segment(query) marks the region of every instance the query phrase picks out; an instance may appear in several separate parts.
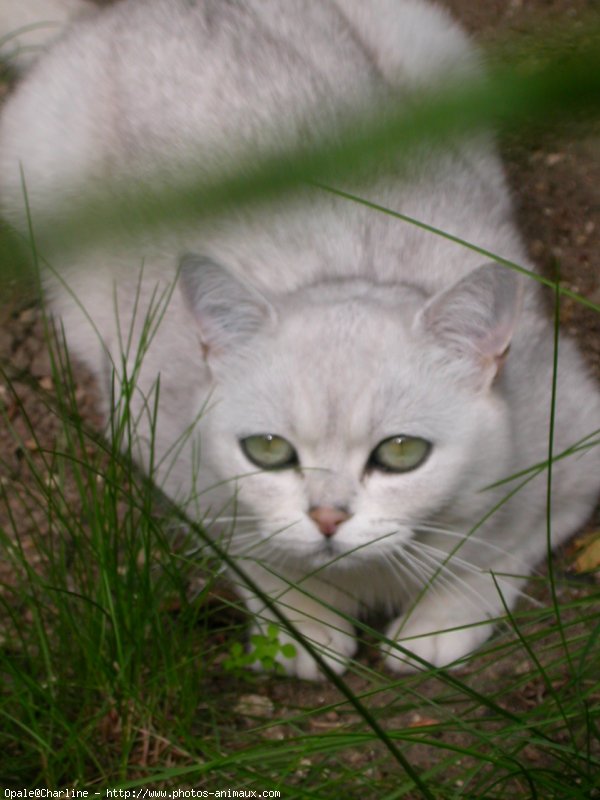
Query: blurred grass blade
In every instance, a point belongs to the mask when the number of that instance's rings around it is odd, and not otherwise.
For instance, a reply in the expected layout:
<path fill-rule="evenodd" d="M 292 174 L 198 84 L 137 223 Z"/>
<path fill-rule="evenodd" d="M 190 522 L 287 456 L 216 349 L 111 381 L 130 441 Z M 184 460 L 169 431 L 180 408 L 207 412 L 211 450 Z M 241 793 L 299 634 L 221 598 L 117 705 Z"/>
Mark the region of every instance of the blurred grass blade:
<path fill-rule="evenodd" d="M 366 103 L 308 147 L 286 146 L 285 129 L 265 131 L 265 141 L 282 142 L 275 152 L 247 152 L 241 160 L 228 166 L 227 174 L 201 172 L 187 165 L 165 164 L 141 185 L 119 180 L 105 185 L 101 192 L 59 205 L 48 218 L 34 218 L 37 238 L 59 252 L 90 245 L 106 237 L 129 236 L 168 227 L 176 223 L 198 223 L 229 208 L 279 198 L 315 182 L 350 181 L 355 188 L 389 160 L 400 177 L 418 149 L 425 145 L 442 147 L 458 137 L 492 128 L 528 130 L 597 114 L 600 110 L 600 25 L 590 19 L 590 25 L 563 29 L 559 35 L 533 38 L 524 52 L 505 46 L 500 57 L 493 58 L 487 77 L 450 83 L 411 93 L 403 92 L 396 105 L 388 98 L 384 107 Z M 210 153 L 194 153 L 193 163 L 210 163 Z M 175 181 L 165 181 L 165 173 L 181 176 Z M 15 245 L 7 243 L 9 252 Z"/>

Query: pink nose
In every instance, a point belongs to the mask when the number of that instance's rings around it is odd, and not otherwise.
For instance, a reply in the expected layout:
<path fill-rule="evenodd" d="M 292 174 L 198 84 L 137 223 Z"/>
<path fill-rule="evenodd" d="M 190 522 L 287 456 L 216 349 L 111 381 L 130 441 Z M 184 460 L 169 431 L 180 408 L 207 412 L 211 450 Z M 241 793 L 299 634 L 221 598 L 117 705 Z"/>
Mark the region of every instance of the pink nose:
<path fill-rule="evenodd" d="M 339 525 L 350 518 L 351 515 L 342 509 L 333 507 L 319 506 L 310 508 L 309 515 L 314 521 L 323 535 L 329 537 L 334 535 Z"/>

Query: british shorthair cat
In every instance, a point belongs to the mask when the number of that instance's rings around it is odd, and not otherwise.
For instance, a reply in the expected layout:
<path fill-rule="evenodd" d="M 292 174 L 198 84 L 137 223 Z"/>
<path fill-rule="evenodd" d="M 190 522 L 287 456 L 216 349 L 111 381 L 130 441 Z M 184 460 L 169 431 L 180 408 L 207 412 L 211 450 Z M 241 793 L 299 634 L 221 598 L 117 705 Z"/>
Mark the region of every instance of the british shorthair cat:
<path fill-rule="evenodd" d="M 158 485 L 215 536 L 338 673 L 357 650 L 352 618 L 378 609 L 389 616 L 384 662 L 395 671 L 454 664 L 489 637 L 492 621 L 518 600 L 525 577 L 547 552 L 547 474 L 543 468 L 521 474 L 547 461 L 554 354 L 552 327 L 540 305 L 535 281 L 482 258 L 460 244 L 318 187 L 307 187 L 287 204 L 232 207 L 217 217 L 80 250 L 37 244 L 50 264 L 45 281 L 51 308 L 63 324 L 70 350 L 97 375 L 108 413 L 115 386 L 135 375 L 133 448 Z M 444 76 L 476 76 L 480 69 L 477 51 L 441 6 L 422 0 L 126 0 L 98 9 L 86 2 L 40 1 L 40 18 L 80 13 L 35 62 L 4 105 L 0 125 L 0 196 L 4 215 L 25 231 L 24 184 L 34 225 L 61 203 L 73 203 L 109 178 L 140 179 L 159 166 L 168 184 L 170 164 L 185 161 L 199 176 L 227 170 L 235 155 L 271 152 L 280 142 L 307 144 L 367 98 L 398 100 Z M 424 146 L 402 168 L 389 159 L 355 192 L 533 270 L 515 227 L 510 198 L 491 137 L 480 133 L 439 152 Z M 560 337 L 554 454 L 579 449 L 553 464 L 552 543 L 560 544 L 588 518 L 600 489 L 600 450 L 589 437 L 600 429 L 600 396 L 571 340 Z M 279 656 L 286 673 L 315 680 L 321 673 L 311 654 L 297 642 L 294 657 Z M 238 587 L 260 631 L 273 616 L 263 602 L 238 581 Z M 5 30 L 11 17 L 4 1 L 0 20 Z M 153 315 L 161 321 L 148 336 L 147 319 Z"/>

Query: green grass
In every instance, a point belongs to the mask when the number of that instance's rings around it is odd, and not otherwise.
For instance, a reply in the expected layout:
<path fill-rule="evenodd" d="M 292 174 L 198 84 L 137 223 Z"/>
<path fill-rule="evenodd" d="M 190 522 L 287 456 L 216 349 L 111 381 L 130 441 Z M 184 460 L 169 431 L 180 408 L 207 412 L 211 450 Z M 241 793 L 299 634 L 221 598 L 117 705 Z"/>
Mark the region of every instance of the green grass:
<path fill-rule="evenodd" d="M 364 622 L 357 623 L 366 648 L 345 679 L 330 676 L 332 685 L 309 687 L 281 677 L 266 678 L 243 670 L 239 644 L 245 637 L 246 611 L 233 597 L 219 590 L 219 546 L 209 542 L 197 521 L 187 520 L 136 468 L 125 443 L 132 425 L 128 402 L 135 389 L 135 367 L 111 422 L 111 442 L 88 429 L 78 413 L 76 381 L 62 347 L 53 347 L 54 394 L 38 393 L 56 423 L 55 445 L 47 449 L 16 389 L 12 402 L 26 428 L 13 432 L 21 447 L 21 474 L 14 477 L 7 462 L 0 485 L 0 552 L 13 571 L 0 590 L 0 787 L 5 788 L 153 789 L 166 788 L 279 790 L 285 798 L 538 798 L 544 800 L 600 797 L 600 585 L 555 573 L 533 578 L 531 591 L 541 602 L 506 614 L 499 633 L 457 673 L 435 670 L 399 679 L 383 672 L 373 654 L 382 635 Z M 140 226 L 197 213 L 198 204 L 216 214 L 226 202 L 252 202 L 286 192 L 303 181 L 329 180 L 358 158 L 366 169 L 373 158 L 430 130 L 442 140 L 457 126 L 488 125 L 494 99 L 505 98 L 500 107 L 513 123 L 523 122 L 525 109 L 536 119 L 561 103 L 579 79 L 578 107 L 597 106 L 597 71 L 580 80 L 598 54 L 590 47 L 558 73 L 546 65 L 529 79 L 500 72 L 484 90 L 467 88 L 417 109 L 416 118 L 392 117 L 332 148 L 260 164 L 257 171 L 232 180 L 187 188 L 180 197 L 155 198 L 140 211 Z M 83 225 L 90 238 L 103 236 L 121 210 L 102 203 L 97 226 L 87 225 L 96 200 L 76 218 L 66 218 L 60 236 Z M 168 297 L 158 298 L 148 315 L 147 338 L 153 335 Z M 570 454 L 554 454 L 549 430 L 549 462 Z"/>
<path fill-rule="evenodd" d="M 246 625 L 245 612 L 235 599 L 214 594 L 218 545 L 208 544 L 201 526 L 185 517 L 137 471 L 126 445 L 132 421 L 129 408 L 138 368 L 134 367 L 111 422 L 110 443 L 86 428 L 77 411 L 75 379 L 63 348 L 53 347 L 54 396 L 40 394 L 57 423 L 56 446 L 46 450 L 16 393 L 15 402 L 26 425 L 21 480 L 0 483 L 6 523 L 0 534 L 4 557 L 14 565 L 14 578 L 3 587 L 0 662 L 0 775 L 6 788 L 158 788 L 165 787 L 279 789 L 284 797 L 357 797 L 590 798 L 596 790 L 600 763 L 600 589 L 596 583 L 568 585 L 554 573 L 535 579 L 533 592 L 543 604 L 507 614 L 500 635 L 487 644 L 460 674 L 438 670 L 399 679 L 383 673 L 371 655 L 382 635 L 363 622 L 358 622 L 367 655 L 352 667 L 348 681 L 330 675 L 337 689 L 297 689 L 294 680 L 258 677 L 234 666 Z M 148 314 L 146 343 L 159 327 L 166 298 L 158 298 Z M 22 536 L 23 519 L 44 519 L 41 531 Z M 253 715 L 251 694 L 274 698 L 265 715 L 264 702 Z M 236 708 L 250 701 L 250 711 Z"/>

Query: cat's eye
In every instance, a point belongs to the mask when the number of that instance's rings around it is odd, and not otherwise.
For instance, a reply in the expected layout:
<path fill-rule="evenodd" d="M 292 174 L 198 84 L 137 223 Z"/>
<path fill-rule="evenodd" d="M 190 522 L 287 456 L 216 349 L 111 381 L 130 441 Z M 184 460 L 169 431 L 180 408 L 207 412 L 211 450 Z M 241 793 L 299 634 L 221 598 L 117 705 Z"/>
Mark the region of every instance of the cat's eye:
<path fill-rule="evenodd" d="M 259 434 L 244 438 L 240 442 L 243 451 L 248 459 L 257 466 L 266 470 L 283 469 L 297 466 L 299 462 L 297 454 L 293 446 L 285 438 L 272 434 Z"/>
<path fill-rule="evenodd" d="M 431 450 L 431 443 L 422 438 L 404 435 L 399 435 L 382 440 L 372 452 L 368 464 L 369 468 L 382 470 L 388 472 L 405 472 L 413 470 L 420 466 L 427 458 Z"/>

